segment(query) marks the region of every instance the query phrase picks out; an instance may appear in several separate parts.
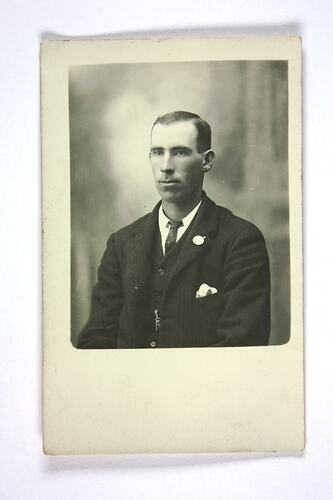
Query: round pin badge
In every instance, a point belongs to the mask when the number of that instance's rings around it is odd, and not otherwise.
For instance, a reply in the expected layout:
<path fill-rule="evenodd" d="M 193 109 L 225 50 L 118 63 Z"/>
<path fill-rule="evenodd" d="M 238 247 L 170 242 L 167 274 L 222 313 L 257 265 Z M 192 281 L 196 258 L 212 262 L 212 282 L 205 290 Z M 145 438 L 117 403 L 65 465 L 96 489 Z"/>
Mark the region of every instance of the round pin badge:
<path fill-rule="evenodd" d="M 206 238 L 200 235 L 195 235 L 197 236 L 194 236 L 192 240 L 195 245 L 200 246 L 204 243 L 205 239 Z"/>

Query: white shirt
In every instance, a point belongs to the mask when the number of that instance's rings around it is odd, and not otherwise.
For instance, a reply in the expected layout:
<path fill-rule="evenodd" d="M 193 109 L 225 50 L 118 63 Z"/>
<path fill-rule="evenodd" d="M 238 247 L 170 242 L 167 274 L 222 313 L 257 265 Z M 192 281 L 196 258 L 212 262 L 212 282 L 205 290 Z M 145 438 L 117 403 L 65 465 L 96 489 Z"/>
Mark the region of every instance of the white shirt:
<path fill-rule="evenodd" d="M 165 243 L 170 229 L 168 225 L 169 220 L 164 213 L 161 205 L 159 210 L 159 214 L 158 219 L 161 238 L 163 254 L 165 255 Z M 187 216 L 182 219 L 183 226 L 178 229 L 177 236 L 177 242 L 185 232 L 189 226 L 196 214 L 199 208 L 202 201 L 202 199 L 198 204 Z"/>

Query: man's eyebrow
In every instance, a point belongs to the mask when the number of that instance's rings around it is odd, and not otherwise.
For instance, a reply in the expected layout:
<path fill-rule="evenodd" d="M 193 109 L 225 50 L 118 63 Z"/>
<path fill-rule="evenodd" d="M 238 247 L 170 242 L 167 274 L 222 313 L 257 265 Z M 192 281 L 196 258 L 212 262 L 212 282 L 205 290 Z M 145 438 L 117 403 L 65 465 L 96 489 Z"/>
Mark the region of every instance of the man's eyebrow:
<path fill-rule="evenodd" d="M 174 146 L 169 150 L 172 152 L 180 150 L 190 152 L 192 152 L 192 149 L 187 146 L 181 145 L 176 145 L 178 146 Z M 151 146 L 150 151 L 164 151 L 165 149 L 164 147 L 160 146 Z"/>
<path fill-rule="evenodd" d="M 178 145 L 173 147 L 172 146 L 171 151 L 182 150 L 190 152 L 192 151 L 192 149 L 186 146 L 182 145 Z"/>

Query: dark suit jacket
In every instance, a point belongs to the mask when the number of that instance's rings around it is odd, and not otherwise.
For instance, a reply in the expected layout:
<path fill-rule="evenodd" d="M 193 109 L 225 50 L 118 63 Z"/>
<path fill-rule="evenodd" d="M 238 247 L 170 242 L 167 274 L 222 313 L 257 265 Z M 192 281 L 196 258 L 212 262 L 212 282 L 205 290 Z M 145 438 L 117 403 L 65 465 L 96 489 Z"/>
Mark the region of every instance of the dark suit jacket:
<path fill-rule="evenodd" d="M 160 311 L 159 347 L 241 346 L 264 345 L 268 343 L 270 327 L 270 282 L 269 261 L 263 236 L 256 226 L 232 214 L 228 209 L 218 206 L 204 194 L 203 201 L 193 222 L 167 284 Z M 78 338 L 77 348 L 124 348 L 145 347 L 143 327 L 147 305 L 148 279 L 151 268 L 151 257 L 153 238 L 158 222 L 159 203 L 152 212 L 110 236 L 98 272 L 98 284 L 94 287 L 90 319 Z M 203 283 L 217 289 L 217 293 L 196 299 L 196 292 Z M 205 237 L 203 245 L 195 245 L 192 238 L 197 235 Z"/>

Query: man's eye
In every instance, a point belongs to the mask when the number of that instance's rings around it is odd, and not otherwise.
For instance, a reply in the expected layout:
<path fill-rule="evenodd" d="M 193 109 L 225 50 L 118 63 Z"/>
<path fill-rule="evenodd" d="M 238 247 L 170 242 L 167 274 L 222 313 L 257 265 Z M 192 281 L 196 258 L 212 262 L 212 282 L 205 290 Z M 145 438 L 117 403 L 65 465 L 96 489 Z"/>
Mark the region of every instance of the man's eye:
<path fill-rule="evenodd" d="M 186 156 L 187 153 L 185 151 L 181 150 L 178 151 L 177 150 L 175 154 L 177 154 L 175 155 L 181 157 Z"/>
<path fill-rule="evenodd" d="M 155 156 L 160 156 L 164 153 L 160 150 L 153 150 L 152 154 Z"/>

